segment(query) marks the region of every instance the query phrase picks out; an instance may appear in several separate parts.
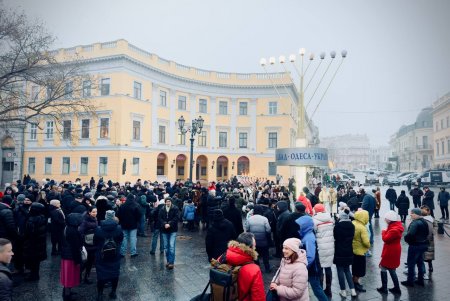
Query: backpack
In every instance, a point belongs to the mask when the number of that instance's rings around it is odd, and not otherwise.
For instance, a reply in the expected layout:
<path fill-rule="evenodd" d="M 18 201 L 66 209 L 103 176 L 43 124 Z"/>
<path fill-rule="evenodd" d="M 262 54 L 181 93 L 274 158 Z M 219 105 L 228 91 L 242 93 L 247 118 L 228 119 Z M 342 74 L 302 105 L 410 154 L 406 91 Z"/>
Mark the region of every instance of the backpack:
<path fill-rule="evenodd" d="M 185 218 L 187 221 L 191 221 L 195 219 L 195 207 L 193 206 L 188 205 L 185 210 L 186 210 L 185 213 Z"/>
<path fill-rule="evenodd" d="M 210 297 L 210 301 L 233 301 L 238 300 L 238 287 L 237 282 L 239 274 L 241 267 L 247 264 L 254 263 L 250 262 L 245 263 L 241 266 L 232 266 L 226 263 L 226 252 L 217 260 L 213 258 L 211 262 L 210 277 L 209 283 L 205 289 L 210 285 L 211 292 Z M 241 300 L 245 299 L 247 295 L 240 299 Z"/>
<path fill-rule="evenodd" d="M 104 261 L 113 261 L 116 259 L 117 255 L 117 245 L 112 236 L 108 238 L 106 238 L 103 244 L 101 251 L 101 256 Z"/>

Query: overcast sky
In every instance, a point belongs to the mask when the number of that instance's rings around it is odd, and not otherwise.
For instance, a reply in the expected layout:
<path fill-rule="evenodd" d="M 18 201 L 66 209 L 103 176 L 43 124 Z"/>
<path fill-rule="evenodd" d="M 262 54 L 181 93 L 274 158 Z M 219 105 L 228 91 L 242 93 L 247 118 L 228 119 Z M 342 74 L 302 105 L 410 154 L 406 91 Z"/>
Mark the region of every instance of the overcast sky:
<path fill-rule="evenodd" d="M 31 17 L 43 20 L 51 33 L 57 37 L 56 48 L 116 40 L 122 38 L 139 47 L 167 59 L 198 68 L 228 72 L 264 72 L 259 63 L 259 58 L 297 53 L 300 47 L 316 52 L 347 49 L 348 55 L 313 118 L 319 129 L 321 137 L 346 134 L 368 134 L 372 145 L 387 145 L 390 136 L 403 124 L 413 123 L 421 108 L 428 106 L 439 97 L 450 91 L 450 1 L 446 0 L 338 0 L 317 1 L 291 0 L 222 0 L 163 0 L 159 1 L 145 0 L 136 1 L 104 0 L 4 0 L 4 5 L 23 9 Z M 311 114 L 322 94 L 320 88 L 307 111 Z M 279 66 L 268 71 L 283 71 Z M 306 101 L 311 96 L 307 92 Z"/>

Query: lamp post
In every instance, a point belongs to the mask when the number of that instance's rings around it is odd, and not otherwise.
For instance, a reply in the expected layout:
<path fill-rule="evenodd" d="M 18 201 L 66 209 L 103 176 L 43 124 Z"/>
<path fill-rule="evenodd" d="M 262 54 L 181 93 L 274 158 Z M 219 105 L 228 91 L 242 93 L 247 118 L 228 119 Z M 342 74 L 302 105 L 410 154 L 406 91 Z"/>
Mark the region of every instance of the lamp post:
<path fill-rule="evenodd" d="M 179 129 L 181 134 L 184 135 L 188 132 L 190 132 L 191 133 L 190 138 L 190 159 L 189 174 L 189 178 L 192 183 L 193 181 L 192 175 L 193 167 L 193 148 L 195 137 L 194 139 L 195 135 L 202 133 L 201 132 L 203 127 L 204 119 L 200 116 L 196 119 L 192 119 L 192 124 L 190 128 L 188 127 L 185 128 L 185 120 L 183 116 L 182 116 L 178 119 L 178 123 Z"/>

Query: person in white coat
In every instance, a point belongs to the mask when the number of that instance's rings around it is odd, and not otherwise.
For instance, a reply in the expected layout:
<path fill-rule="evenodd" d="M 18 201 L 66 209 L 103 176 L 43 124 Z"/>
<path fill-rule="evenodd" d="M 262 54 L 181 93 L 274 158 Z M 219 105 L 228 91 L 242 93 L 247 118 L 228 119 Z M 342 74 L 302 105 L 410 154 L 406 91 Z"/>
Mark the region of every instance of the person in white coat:
<path fill-rule="evenodd" d="M 323 204 L 317 204 L 313 207 L 315 214 L 313 217 L 315 231 L 320 263 L 321 263 L 321 267 L 325 269 L 325 280 L 326 284 L 324 292 L 328 296 L 332 296 L 331 289 L 332 277 L 332 273 L 331 266 L 333 265 L 334 251 L 334 236 L 333 232 L 334 226 L 334 221 L 330 214 L 326 212 L 325 208 Z"/>
<path fill-rule="evenodd" d="M 330 214 L 335 217 L 337 214 L 337 194 L 336 190 L 332 187 L 330 187 L 328 193 L 329 193 L 330 205 Z"/>
<path fill-rule="evenodd" d="M 329 213 L 331 212 L 330 203 L 330 195 L 326 186 L 323 186 L 323 187 L 320 193 L 319 194 L 319 199 L 320 203 L 324 205 L 326 211 Z"/>

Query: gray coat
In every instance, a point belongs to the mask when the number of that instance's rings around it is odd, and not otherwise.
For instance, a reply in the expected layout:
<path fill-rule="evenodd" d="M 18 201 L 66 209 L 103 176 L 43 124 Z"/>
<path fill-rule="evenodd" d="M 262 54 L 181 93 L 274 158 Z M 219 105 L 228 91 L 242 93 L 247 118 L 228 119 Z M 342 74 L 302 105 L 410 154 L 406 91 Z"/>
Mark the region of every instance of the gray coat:
<path fill-rule="evenodd" d="M 429 232 L 428 233 L 428 241 L 429 243 L 428 248 L 424 253 L 423 257 L 424 261 L 430 261 L 435 259 L 435 253 L 434 234 L 434 225 L 435 227 L 434 219 L 430 216 L 426 216 L 422 218 L 427 222 Z"/>
<path fill-rule="evenodd" d="M 12 300 L 12 295 L 13 285 L 12 276 L 10 271 L 6 265 L 2 263 L 0 263 L 0 300 L 4 301 L 2 300 L 8 301 Z"/>
<path fill-rule="evenodd" d="M 253 233 L 255 237 L 256 245 L 258 247 L 267 247 L 269 246 L 269 242 L 268 237 L 271 233 L 271 228 L 269 224 L 268 219 L 261 215 L 257 214 L 250 217 L 245 224 L 245 231 Z"/>

